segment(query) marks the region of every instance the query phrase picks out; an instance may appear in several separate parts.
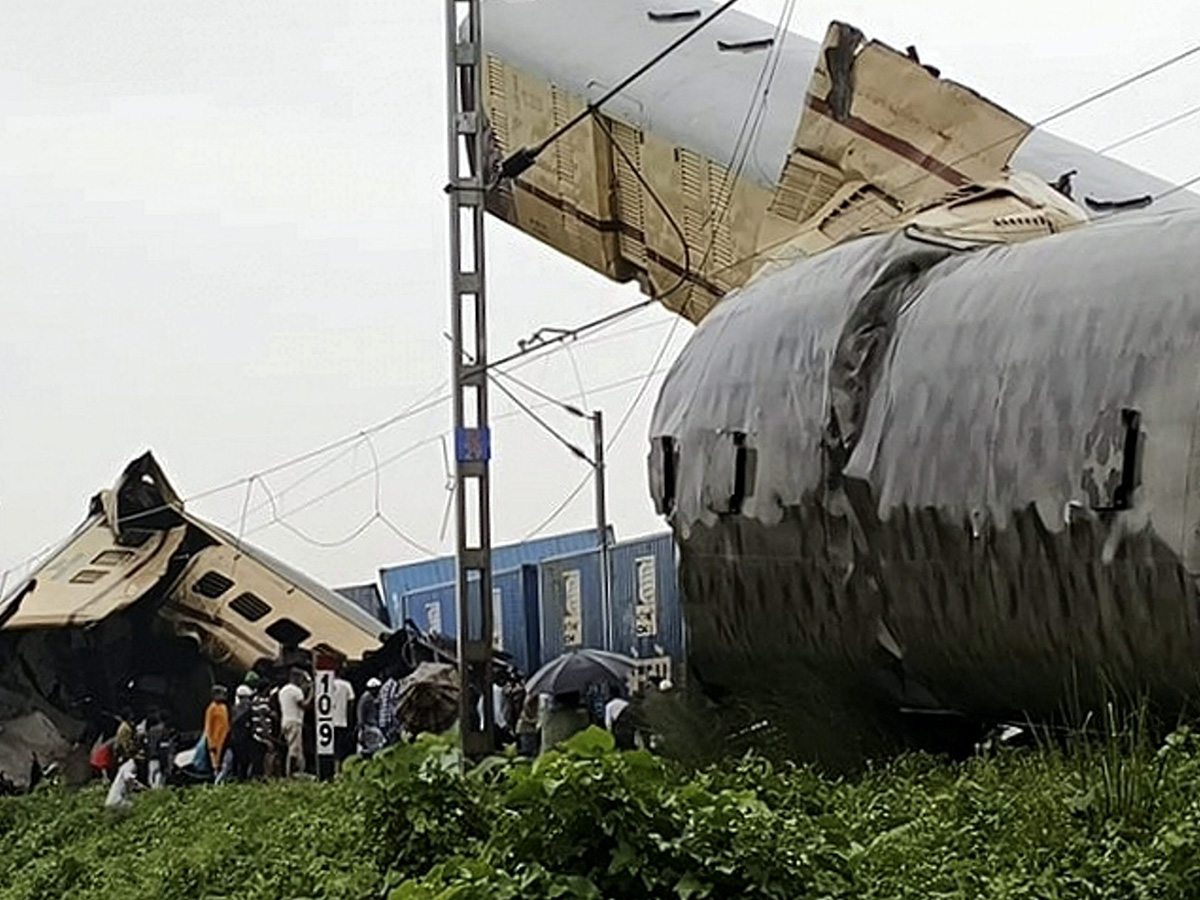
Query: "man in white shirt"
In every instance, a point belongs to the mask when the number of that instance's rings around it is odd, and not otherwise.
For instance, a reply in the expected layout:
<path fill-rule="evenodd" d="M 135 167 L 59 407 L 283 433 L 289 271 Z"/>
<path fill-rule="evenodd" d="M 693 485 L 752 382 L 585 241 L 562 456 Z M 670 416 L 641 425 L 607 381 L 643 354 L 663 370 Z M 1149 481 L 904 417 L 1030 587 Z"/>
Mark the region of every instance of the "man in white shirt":
<path fill-rule="evenodd" d="M 304 710 L 310 700 L 302 685 L 304 681 L 304 673 L 297 669 L 292 669 L 289 683 L 279 690 L 281 734 L 287 747 L 284 770 L 286 777 L 305 770 L 305 760 L 302 736 L 303 732 Z"/>
<path fill-rule="evenodd" d="M 355 699 L 355 693 L 352 685 L 339 673 L 333 682 L 331 715 L 335 733 L 335 760 L 338 765 L 353 752 L 353 735 L 350 729 L 349 711 Z"/>
<path fill-rule="evenodd" d="M 623 711 L 629 706 L 629 701 L 619 696 L 615 696 L 607 702 L 604 708 L 604 728 L 612 733 L 614 724 Z"/>

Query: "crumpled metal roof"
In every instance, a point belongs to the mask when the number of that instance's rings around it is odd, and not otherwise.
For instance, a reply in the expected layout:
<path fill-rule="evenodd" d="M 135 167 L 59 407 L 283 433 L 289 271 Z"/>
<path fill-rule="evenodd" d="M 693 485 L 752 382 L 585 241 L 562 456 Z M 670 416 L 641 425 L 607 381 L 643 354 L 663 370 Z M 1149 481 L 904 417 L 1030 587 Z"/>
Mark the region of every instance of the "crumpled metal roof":
<path fill-rule="evenodd" d="M 1200 417 L 1200 212 L 1121 218 L 1026 243 L 957 251 L 894 234 L 863 238 L 776 270 L 726 298 L 700 325 L 666 378 L 651 424 L 653 494 L 671 513 L 681 549 L 680 579 L 689 625 L 689 659 L 699 682 L 754 709 L 787 734 L 797 752 L 828 759 L 860 752 L 909 708 L 1018 719 L 1086 712 L 1115 697 L 1147 697 L 1168 715 L 1194 700 L 1200 680 L 1200 480 L 1196 476 L 1196 424 Z"/>
<path fill-rule="evenodd" d="M 853 426 L 844 473 L 868 481 L 884 518 L 896 507 L 938 507 L 959 515 L 986 509 L 1001 526 L 1010 511 L 1035 502 L 1048 527 L 1061 530 L 1065 504 L 1081 500 L 1085 440 L 1104 410 L 1116 404 L 1140 409 L 1148 438 L 1144 501 L 1162 538 L 1183 553 L 1182 471 L 1196 409 L 1195 376 L 1200 364 L 1200 213 L 1124 218 L 1022 244 L 989 246 L 963 253 L 931 247 L 898 234 L 865 238 L 767 274 L 726 298 L 698 328 L 665 379 L 651 425 L 651 437 L 672 436 L 682 443 L 675 492 L 677 525 L 716 521 L 711 502 L 724 487 L 711 455 L 724 434 L 743 432 L 758 453 L 755 493 L 744 501 L 743 514 L 768 523 L 821 487 L 829 409 L 837 409 L 843 440 Z M 907 258 L 924 267 L 905 282 L 895 310 L 876 310 L 856 332 L 854 318 L 889 267 Z M 886 355 L 865 360 L 845 353 L 863 333 L 889 328 Z"/>
<path fill-rule="evenodd" d="M 655 55 L 694 22 L 657 23 L 650 20 L 647 12 L 694 9 L 710 15 L 717 4 L 702 0 L 484 0 L 483 27 L 487 51 L 592 101 Z M 731 9 L 605 106 L 614 116 L 720 161 L 731 161 L 765 54 L 719 51 L 717 40 L 737 42 L 772 37 L 775 25 Z M 1075 196 L 1117 201 L 1170 189 L 1170 183 L 1044 131 L 1035 131 L 1018 150 L 1012 166 L 1050 181 L 1075 168 Z M 760 129 L 745 168 L 746 177 L 772 189 L 777 183 L 798 124 L 820 43 L 794 33 L 787 33 Z M 1158 202 L 1161 209 L 1200 208 L 1200 196 L 1180 191 Z"/>

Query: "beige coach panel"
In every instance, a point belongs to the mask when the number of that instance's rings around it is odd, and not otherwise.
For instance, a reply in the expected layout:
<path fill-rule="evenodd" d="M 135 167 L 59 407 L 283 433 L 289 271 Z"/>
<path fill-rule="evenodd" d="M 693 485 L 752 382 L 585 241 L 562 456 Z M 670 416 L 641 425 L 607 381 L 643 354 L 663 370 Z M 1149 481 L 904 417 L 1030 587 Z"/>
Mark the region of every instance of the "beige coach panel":
<path fill-rule="evenodd" d="M 735 151 L 733 159 L 720 161 L 654 128 L 664 110 L 647 108 L 633 96 L 620 95 L 604 106 L 602 122 L 586 119 L 544 150 L 529 170 L 494 187 L 488 208 L 519 228 L 615 280 L 637 279 L 643 290 L 696 323 L 726 294 L 772 263 L 809 256 L 861 235 L 904 226 L 914 215 L 972 185 L 1004 182 L 1011 157 L 1031 127 L 963 86 L 941 78 L 917 60 L 877 42 L 867 42 L 857 29 L 835 21 L 830 27 L 805 92 L 790 149 L 779 172 L 765 173 L 754 155 Z M 608 88 L 600 82 L 586 82 L 587 99 L 492 53 L 486 67 L 486 101 L 496 162 L 523 148 L 535 147 Z M 1000 211 L 1014 220 L 1011 229 L 985 224 L 989 239 L 1021 240 L 1058 226 L 1028 226 L 1026 218 L 1055 203 L 1008 202 Z M 955 214 L 955 231 L 961 231 L 965 207 Z M 988 210 L 976 203 L 969 214 L 982 217 Z M 696 122 L 697 143 L 708 125 Z M 1068 209 L 1066 220 L 1083 219 Z"/>
<path fill-rule="evenodd" d="M 911 214 L 973 184 L 998 181 L 1006 176 L 1010 159 L 1031 130 L 1031 126 L 961 85 L 942 79 L 914 59 L 878 42 L 866 43 L 857 28 L 835 21 L 830 27 L 809 84 L 801 121 L 769 210 L 771 220 L 760 236 L 760 249 L 789 239 L 795 249 L 809 255 L 859 235 L 898 225 Z"/>
<path fill-rule="evenodd" d="M 183 526 L 152 534 L 139 546 L 118 545 L 104 514 L 92 517 L 48 560 L 34 571 L 25 586 L 10 596 L 20 605 L 2 627 L 9 630 L 90 624 L 98 621 L 138 600 L 162 578 L 186 531 Z"/>
<path fill-rule="evenodd" d="M 195 555 L 172 591 L 166 613 L 181 634 L 194 634 L 212 659 L 248 668 L 261 658 L 276 659 L 283 643 L 294 644 L 306 650 L 331 650 L 349 659 L 359 659 L 380 646 L 379 633 L 385 629 L 381 624 L 372 630 L 331 609 L 327 602 L 287 579 L 232 545 L 221 544 L 207 548 Z"/>
<path fill-rule="evenodd" d="M 489 210 L 530 234 L 612 279 L 627 280 L 633 274 L 622 268 L 619 246 L 619 227 L 614 211 L 611 156 L 606 135 L 590 121 L 583 121 L 540 156 L 537 163 L 512 183 L 503 185 L 489 199 Z M 485 70 L 485 104 L 496 153 L 501 159 L 523 146 L 532 146 L 584 108 L 585 103 L 544 80 L 529 75 L 491 55 Z"/>
<path fill-rule="evenodd" d="M 633 126 L 612 113 L 602 116 L 603 127 L 589 119 L 576 126 L 539 156 L 535 165 L 510 182 L 499 185 L 488 199 L 489 210 L 522 230 L 616 281 L 639 280 L 646 292 L 661 296 L 670 308 L 697 322 L 718 299 L 749 276 L 758 233 L 772 193 L 733 174 L 722 163 Z M 496 157 L 504 158 L 520 148 L 534 145 L 585 108 L 587 101 L 492 55 L 486 67 L 485 102 Z M 686 254 L 678 232 L 682 231 L 687 241 Z"/>

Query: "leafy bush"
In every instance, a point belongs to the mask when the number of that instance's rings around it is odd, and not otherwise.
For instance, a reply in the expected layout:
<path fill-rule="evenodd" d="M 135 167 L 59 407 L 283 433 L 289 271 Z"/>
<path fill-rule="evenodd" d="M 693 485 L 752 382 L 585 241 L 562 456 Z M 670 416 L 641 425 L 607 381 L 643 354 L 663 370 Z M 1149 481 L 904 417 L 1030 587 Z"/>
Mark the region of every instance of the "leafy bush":
<path fill-rule="evenodd" d="M 500 756 L 464 772 L 452 742 L 434 737 L 386 751 L 369 763 L 353 763 L 333 785 L 281 782 L 166 791 L 140 795 L 129 815 L 105 815 L 102 790 L 41 790 L 32 797 L 0 800 L 0 900 L 15 898 L 390 898 L 394 900 L 472 900 L 476 898 L 902 898 L 1188 898 L 1200 882 L 1200 741 L 1184 727 L 1157 748 L 1130 723 L 1117 723 L 1103 742 L 1049 745 L 950 764 L 924 755 L 908 755 L 849 779 L 749 756 L 696 770 L 640 752 L 616 753 L 604 732 L 588 731 L 535 762 Z"/>

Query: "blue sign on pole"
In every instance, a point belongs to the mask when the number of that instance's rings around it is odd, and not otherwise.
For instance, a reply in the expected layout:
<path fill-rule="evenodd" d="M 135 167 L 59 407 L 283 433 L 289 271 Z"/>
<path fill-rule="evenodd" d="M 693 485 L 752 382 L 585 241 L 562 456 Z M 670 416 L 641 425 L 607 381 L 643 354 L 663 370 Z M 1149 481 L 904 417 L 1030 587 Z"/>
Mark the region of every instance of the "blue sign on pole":
<path fill-rule="evenodd" d="M 457 462 L 486 462 L 491 460 L 490 428 L 473 428 L 461 427 L 456 429 L 455 440 Z"/>

